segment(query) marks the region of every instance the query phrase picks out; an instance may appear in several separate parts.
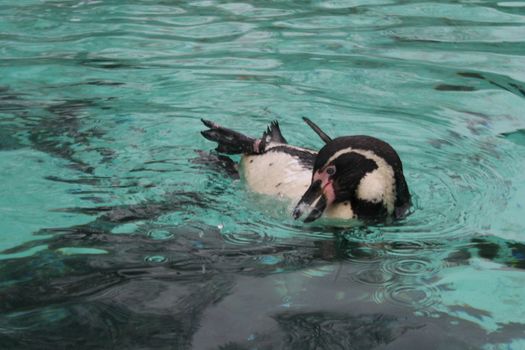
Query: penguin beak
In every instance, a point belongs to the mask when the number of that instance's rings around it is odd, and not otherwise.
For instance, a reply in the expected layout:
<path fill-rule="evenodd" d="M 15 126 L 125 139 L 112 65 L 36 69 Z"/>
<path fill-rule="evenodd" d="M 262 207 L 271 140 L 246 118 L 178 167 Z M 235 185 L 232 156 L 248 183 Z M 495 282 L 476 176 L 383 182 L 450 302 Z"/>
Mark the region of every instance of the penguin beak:
<path fill-rule="evenodd" d="M 303 195 L 301 199 L 298 203 L 293 211 L 293 216 L 295 220 L 302 216 L 304 212 L 309 208 L 310 212 L 303 222 L 311 222 L 319 218 L 323 213 L 327 205 L 327 199 L 324 193 L 324 189 L 321 180 L 314 181 Z"/>

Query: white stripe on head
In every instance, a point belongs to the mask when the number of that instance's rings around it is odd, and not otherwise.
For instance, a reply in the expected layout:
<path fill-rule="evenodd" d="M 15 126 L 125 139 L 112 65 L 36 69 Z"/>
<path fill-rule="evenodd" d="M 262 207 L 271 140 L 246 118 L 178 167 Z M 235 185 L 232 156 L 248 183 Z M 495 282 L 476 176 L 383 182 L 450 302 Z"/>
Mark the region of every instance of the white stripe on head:
<path fill-rule="evenodd" d="M 395 178 L 393 168 L 381 157 L 380 157 L 371 150 L 355 149 L 350 147 L 340 150 L 330 157 L 323 167 L 332 162 L 343 154 L 354 153 L 359 154 L 375 162 L 378 168 L 368 173 L 361 179 L 357 188 L 356 195 L 360 199 L 375 203 L 383 202 L 387 210 L 388 214 L 392 214 L 394 210 L 395 198 Z"/>

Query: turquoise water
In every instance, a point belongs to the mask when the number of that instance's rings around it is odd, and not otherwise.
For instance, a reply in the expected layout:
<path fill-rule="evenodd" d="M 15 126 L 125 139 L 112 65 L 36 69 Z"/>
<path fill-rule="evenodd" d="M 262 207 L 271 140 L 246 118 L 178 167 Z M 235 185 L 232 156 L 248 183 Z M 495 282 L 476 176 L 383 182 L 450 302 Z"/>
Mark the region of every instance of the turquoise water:
<path fill-rule="evenodd" d="M 83 348 L 170 349 L 525 349 L 525 202 L 525 3 L 518 1 L 405 2 L 392 0 L 276 1 L 241 2 L 199 1 L 0 1 L 0 348 L 5 349 Z M 351 228 L 317 227 L 292 220 L 285 205 L 247 192 L 224 161 L 218 163 L 211 144 L 200 136 L 202 117 L 255 136 L 276 118 L 290 143 L 317 149 L 323 144 L 300 119 L 310 117 L 331 135 L 368 134 L 387 140 L 400 154 L 414 202 L 412 214 L 396 224 Z"/>

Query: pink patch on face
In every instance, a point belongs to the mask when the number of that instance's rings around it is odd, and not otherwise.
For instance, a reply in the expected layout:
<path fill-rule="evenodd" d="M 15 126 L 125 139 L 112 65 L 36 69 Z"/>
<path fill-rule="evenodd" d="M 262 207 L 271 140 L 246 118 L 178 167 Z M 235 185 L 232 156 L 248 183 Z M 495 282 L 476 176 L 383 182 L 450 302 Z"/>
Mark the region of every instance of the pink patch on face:
<path fill-rule="evenodd" d="M 335 200 L 335 193 L 332 181 L 329 181 L 323 188 L 323 192 L 325 196 L 327 204 L 328 205 L 332 204 Z"/>
<path fill-rule="evenodd" d="M 330 179 L 330 175 L 327 174 L 326 171 L 320 170 L 314 174 L 312 183 L 318 180 L 321 180 L 321 183 L 322 191 L 325 196 L 327 203 L 327 205 L 330 205 L 335 199 L 335 193 L 332 180 Z"/>
<path fill-rule="evenodd" d="M 255 140 L 255 141 L 253 145 L 253 149 L 255 153 L 259 153 L 259 148 L 261 141 L 262 140 L 259 139 Z"/>

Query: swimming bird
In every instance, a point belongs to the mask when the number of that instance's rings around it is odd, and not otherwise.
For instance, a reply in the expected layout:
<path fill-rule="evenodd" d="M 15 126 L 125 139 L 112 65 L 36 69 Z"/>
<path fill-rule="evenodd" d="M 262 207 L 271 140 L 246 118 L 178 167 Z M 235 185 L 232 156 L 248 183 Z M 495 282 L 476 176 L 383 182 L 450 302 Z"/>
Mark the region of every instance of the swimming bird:
<path fill-rule="evenodd" d="M 404 217 L 410 206 L 411 198 L 403 172 L 402 163 L 396 151 L 386 142 L 370 136 L 345 136 L 332 139 L 308 118 L 303 118 L 326 144 L 318 151 L 290 145 L 283 136 L 277 121 L 273 121 L 260 138 L 253 138 L 221 126 L 211 121 L 202 119 L 203 124 L 209 129 L 200 132 L 206 139 L 216 142 L 218 152 L 228 154 L 242 154 L 239 168 L 248 188 L 258 193 L 290 199 L 295 205 L 292 214 L 295 220 L 306 214 L 304 222 L 310 222 L 322 217 L 338 219 L 350 219 L 371 220 Z"/>

